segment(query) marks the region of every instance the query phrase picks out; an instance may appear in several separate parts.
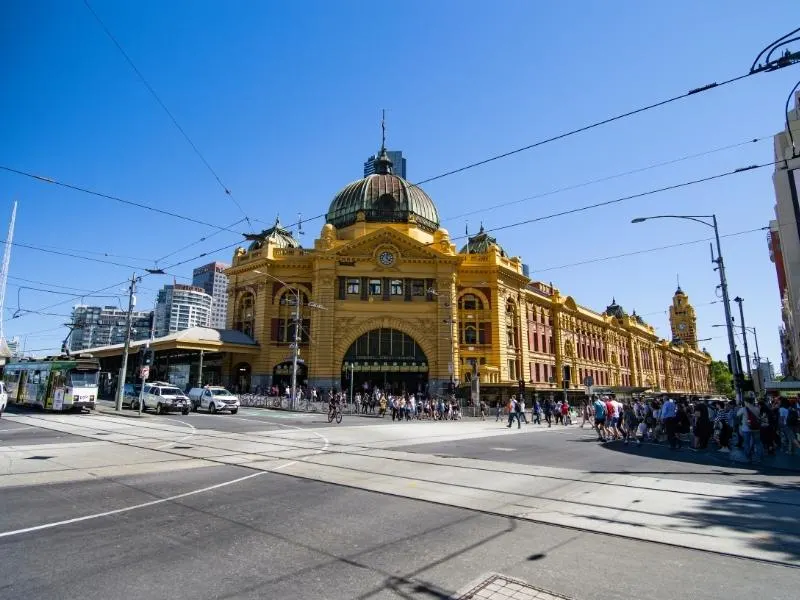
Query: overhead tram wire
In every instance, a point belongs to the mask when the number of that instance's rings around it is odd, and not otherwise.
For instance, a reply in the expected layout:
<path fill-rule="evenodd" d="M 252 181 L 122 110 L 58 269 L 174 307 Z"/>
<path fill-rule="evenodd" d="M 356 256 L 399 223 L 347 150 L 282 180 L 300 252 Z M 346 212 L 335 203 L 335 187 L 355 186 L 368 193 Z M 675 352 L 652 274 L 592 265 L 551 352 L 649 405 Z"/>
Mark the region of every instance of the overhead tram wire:
<path fill-rule="evenodd" d="M 12 241 L 11 245 L 15 247 L 29 249 L 45 253 L 73 258 L 93 262 L 115 266 L 128 268 L 136 270 L 143 268 L 140 266 L 135 266 L 123 263 L 78 255 L 70 253 L 51 250 L 42 247 L 26 244 L 20 242 Z M 6 243 L 6 240 L 0 240 L 0 243 Z"/>
<path fill-rule="evenodd" d="M 669 249 L 697 244 L 715 240 L 711 237 L 671 244 L 663 246 L 645 249 L 609 256 L 588 259 L 562 265 L 531 270 L 531 273 L 540 273 L 596 263 L 655 252 Z M 733 237 L 761 231 L 769 230 L 769 226 L 765 226 L 726 234 L 720 234 L 721 238 Z"/>
<path fill-rule="evenodd" d="M 486 228 L 484 232 L 495 232 L 513 228 L 533 223 L 587 211 L 631 200 L 687 187 L 698 184 L 716 180 L 726 177 L 775 165 L 783 160 L 766 163 L 755 164 L 725 172 L 658 188 L 601 202 L 591 204 L 541 216 L 527 219 L 491 228 Z M 451 238 L 453 240 L 468 238 L 469 236 L 464 235 Z"/>
<path fill-rule="evenodd" d="M 156 265 L 160 262 L 185 250 L 201 243 L 222 232 L 224 230 L 217 230 L 207 235 L 200 238 L 200 239 L 185 245 L 161 257 L 157 258 L 154 262 Z M 245 221 L 243 217 L 225 228 L 227 230 Z"/>
<path fill-rule="evenodd" d="M 84 0 L 85 5 L 108 37 L 116 47 L 142 83 L 166 114 L 170 120 L 217 182 L 224 192 L 233 202 L 242 214 L 249 227 L 252 229 L 252 225 L 248 216 L 229 188 L 223 182 L 221 178 L 194 142 L 145 77 L 104 22 L 91 6 L 88 0 Z"/>
<path fill-rule="evenodd" d="M 678 158 L 651 164 L 646 166 L 570 185 L 511 201 L 488 206 L 468 212 L 446 217 L 445 221 L 451 221 L 460 218 L 537 199 L 554 195 L 565 192 L 616 179 L 689 160 L 740 147 L 750 144 L 773 139 L 771 134 L 724 146 L 697 153 L 682 156 Z"/>
<path fill-rule="evenodd" d="M 59 181 L 51 178 L 38 175 L 4 165 L 0 165 L 0 169 L 8 172 L 27 177 L 46 183 L 83 193 L 110 200 L 149 211 L 218 230 L 227 231 L 241 236 L 241 233 L 234 230 L 225 228 L 215 224 L 176 213 L 139 202 L 124 199 L 113 195 L 95 191 L 87 188 Z"/>
<path fill-rule="evenodd" d="M 767 60 L 764 64 L 755 65 L 765 51 L 771 49 L 769 56 L 776 49 L 792 41 L 786 38 L 800 31 L 800 27 L 775 41 L 757 56 L 750 70 L 746 73 L 728 79 L 721 82 L 713 82 L 690 90 L 675 96 L 592 123 L 542 140 L 453 169 L 420 181 L 415 185 L 420 185 L 434 181 L 503 159 L 598 127 L 666 105 L 688 97 L 723 87 L 761 73 L 775 71 L 794 64 L 800 61 L 800 53 L 788 54 L 774 60 Z"/>

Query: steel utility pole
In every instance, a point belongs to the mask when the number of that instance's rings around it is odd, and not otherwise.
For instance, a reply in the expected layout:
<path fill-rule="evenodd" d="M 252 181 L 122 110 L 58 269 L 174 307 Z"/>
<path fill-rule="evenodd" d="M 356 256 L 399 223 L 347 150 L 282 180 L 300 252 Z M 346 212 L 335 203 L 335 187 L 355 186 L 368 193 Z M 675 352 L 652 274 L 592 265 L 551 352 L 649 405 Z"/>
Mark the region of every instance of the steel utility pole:
<path fill-rule="evenodd" d="M 127 369 L 128 357 L 128 353 L 130 348 L 131 336 L 132 313 L 136 302 L 135 293 L 137 277 L 133 272 L 129 287 L 129 303 L 126 318 L 126 334 L 124 348 L 122 358 L 122 363 L 119 375 L 115 407 L 117 411 L 121 411 L 124 391 L 125 378 Z"/>
<path fill-rule="evenodd" d="M 294 411 L 297 394 L 297 371 L 299 354 L 301 326 L 301 298 L 298 290 L 295 290 L 296 296 L 296 310 L 293 316 L 294 322 L 294 336 L 292 360 L 291 394 L 290 409 Z"/>
<path fill-rule="evenodd" d="M 747 372 L 752 380 L 752 372 L 747 340 L 747 330 L 745 323 L 743 312 L 743 298 L 737 296 L 734 300 L 739 306 L 743 343 L 746 360 Z"/>

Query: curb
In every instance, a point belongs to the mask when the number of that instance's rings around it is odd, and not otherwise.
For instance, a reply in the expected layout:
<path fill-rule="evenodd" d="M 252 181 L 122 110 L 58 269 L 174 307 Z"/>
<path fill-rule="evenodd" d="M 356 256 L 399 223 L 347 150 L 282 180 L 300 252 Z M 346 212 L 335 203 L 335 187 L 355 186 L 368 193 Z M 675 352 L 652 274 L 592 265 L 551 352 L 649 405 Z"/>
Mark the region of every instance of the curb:
<path fill-rule="evenodd" d="M 129 410 L 127 411 L 124 410 L 118 411 L 114 408 L 102 406 L 96 406 L 95 411 L 98 414 L 118 416 L 126 418 L 138 419 L 140 418 L 151 417 L 146 413 L 138 414 L 138 412 Z"/>

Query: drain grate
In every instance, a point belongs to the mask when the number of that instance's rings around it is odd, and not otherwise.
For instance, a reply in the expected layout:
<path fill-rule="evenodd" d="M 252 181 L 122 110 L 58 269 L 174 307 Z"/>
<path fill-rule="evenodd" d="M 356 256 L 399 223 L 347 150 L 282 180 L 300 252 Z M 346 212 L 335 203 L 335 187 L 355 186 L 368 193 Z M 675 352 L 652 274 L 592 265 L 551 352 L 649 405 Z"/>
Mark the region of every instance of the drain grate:
<path fill-rule="evenodd" d="M 451 600 L 574 600 L 568 597 L 544 589 L 533 586 L 524 581 L 500 574 L 491 573 L 477 580 L 451 597 Z"/>
<path fill-rule="evenodd" d="M 38 456 L 34 456 L 26 457 L 26 460 L 47 460 L 53 458 L 52 456 L 44 456 L 36 455 Z"/>

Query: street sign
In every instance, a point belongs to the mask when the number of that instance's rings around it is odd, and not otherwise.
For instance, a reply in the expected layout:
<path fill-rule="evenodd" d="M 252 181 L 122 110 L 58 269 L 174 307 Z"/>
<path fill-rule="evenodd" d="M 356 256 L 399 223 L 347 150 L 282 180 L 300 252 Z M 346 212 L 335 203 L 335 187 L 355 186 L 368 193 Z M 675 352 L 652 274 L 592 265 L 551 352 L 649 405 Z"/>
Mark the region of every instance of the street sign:
<path fill-rule="evenodd" d="M 590 375 L 585 377 L 584 381 L 584 385 L 587 387 L 592 387 L 594 382 L 593 381 L 593 377 Z"/>
<path fill-rule="evenodd" d="M 145 380 L 149 377 L 150 366 L 143 366 L 141 369 L 141 378 Z"/>

